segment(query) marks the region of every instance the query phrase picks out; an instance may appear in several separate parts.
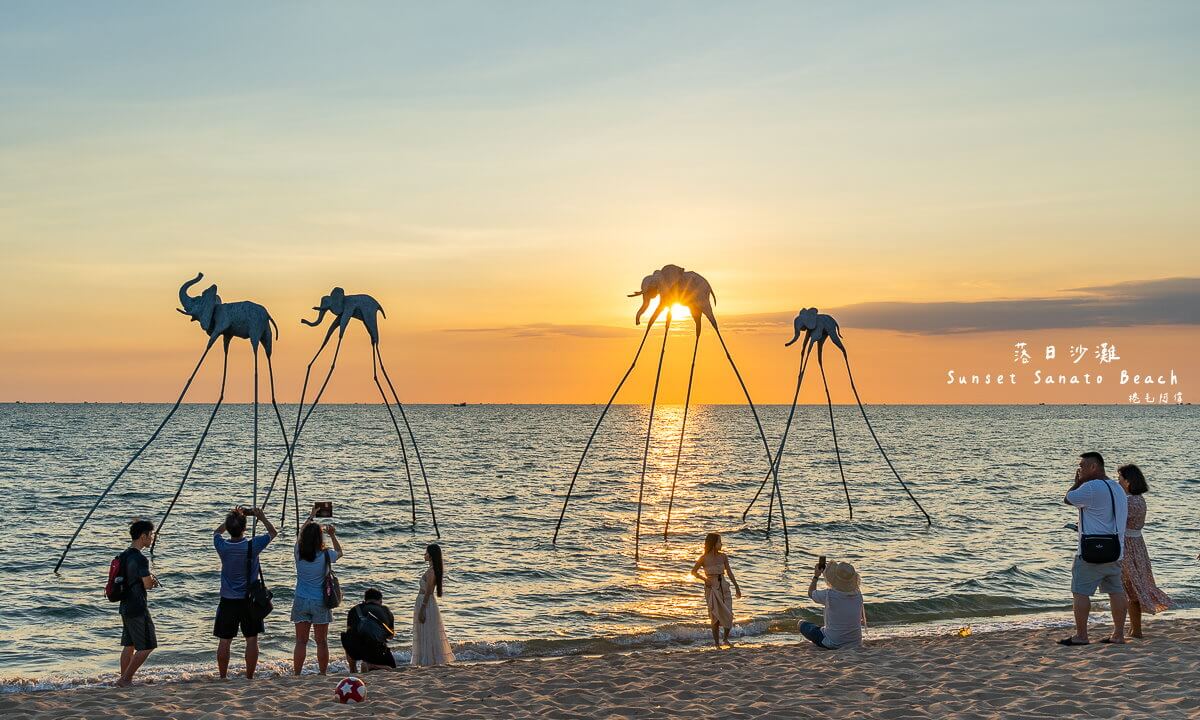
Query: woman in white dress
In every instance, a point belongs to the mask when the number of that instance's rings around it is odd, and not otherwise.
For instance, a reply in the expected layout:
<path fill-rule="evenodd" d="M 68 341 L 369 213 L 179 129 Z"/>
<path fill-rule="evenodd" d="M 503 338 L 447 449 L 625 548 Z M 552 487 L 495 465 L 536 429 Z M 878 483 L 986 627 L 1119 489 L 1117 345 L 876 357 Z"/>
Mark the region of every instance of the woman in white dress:
<path fill-rule="evenodd" d="M 442 596 L 443 572 L 443 562 L 442 551 L 439 545 L 433 543 L 426 548 L 425 559 L 430 566 L 420 578 L 419 593 L 414 610 L 413 639 L 411 662 L 412 666 L 431 666 L 452 663 L 455 658 L 448 641 L 436 598 Z"/>

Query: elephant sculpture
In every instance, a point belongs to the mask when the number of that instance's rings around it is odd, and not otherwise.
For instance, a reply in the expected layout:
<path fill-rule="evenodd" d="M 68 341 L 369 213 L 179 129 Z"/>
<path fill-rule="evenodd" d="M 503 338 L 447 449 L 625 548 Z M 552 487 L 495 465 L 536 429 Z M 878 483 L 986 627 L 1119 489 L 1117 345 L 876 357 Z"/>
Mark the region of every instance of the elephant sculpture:
<path fill-rule="evenodd" d="M 413 526 L 417 523 L 415 492 L 404 437 L 379 377 L 381 370 L 408 432 L 425 485 L 435 533 L 440 537 L 432 496 L 419 448 L 403 407 L 386 371 L 379 347 L 378 315 L 387 315 L 378 301 L 368 294 L 347 295 L 342 287 L 335 287 L 312 309 L 319 312 L 315 320 L 300 319 L 302 324 L 312 327 L 319 327 L 328 313 L 334 317 L 321 344 L 306 368 L 292 439 L 293 447 L 297 446 L 303 429 L 320 400 L 332 376 L 346 330 L 353 319 L 361 320 L 368 333 L 372 348 L 373 378 L 390 417 L 399 441 L 409 487 Z M 306 394 L 313 366 L 327 345 L 336 329 L 338 337 L 331 363 L 321 386 L 305 412 Z M 266 494 L 269 498 L 283 469 L 285 457 L 279 464 Z M 290 470 L 284 485 L 284 500 L 285 506 L 289 484 L 295 486 L 294 470 Z"/>
<path fill-rule="evenodd" d="M 701 332 L 701 317 L 707 317 L 715 329 L 717 324 L 710 299 L 716 301 L 715 294 L 707 280 L 694 271 L 686 271 L 681 267 L 673 265 L 666 265 L 643 278 L 640 290 L 629 295 L 629 297 L 642 296 L 642 302 L 635 316 L 635 324 L 640 325 L 641 318 L 652 300 L 657 297 L 660 301 L 648 322 L 652 326 L 659 314 L 676 304 L 687 307 L 695 322 L 697 335 Z"/>
<path fill-rule="evenodd" d="M 639 560 L 641 515 L 649 447 L 666 344 L 672 319 L 670 308 L 676 304 L 687 307 L 695 324 L 696 331 L 669 503 L 663 537 L 667 541 L 676 485 L 687 424 L 689 406 L 703 318 L 708 318 L 750 406 L 766 452 L 769 466 L 774 467 L 772 456 L 756 409 L 746 386 L 722 336 L 712 306 L 716 298 L 709 282 L 699 274 L 676 265 L 668 264 L 644 277 L 639 290 L 628 297 L 641 297 L 641 304 L 635 315 L 635 324 L 639 325 L 651 302 L 657 298 L 658 303 L 647 322 L 645 332 L 630 365 L 601 413 L 585 446 L 569 485 L 551 543 L 556 542 L 574 486 L 591 445 L 605 416 L 636 365 L 651 330 L 659 315 L 666 311 L 665 328 L 650 406 L 639 488 L 637 516 L 635 528 L 635 562 Z M 788 548 L 785 521 L 785 553 Z M 783 507 L 781 499 L 779 505 L 782 518 Z"/>
<path fill-rule="evenodd" d="M 338 326 L 343 334 L 351 319 L 357 318 L 363 322 L 373 345 L 377 344 L 379 340 L 378 321 L 377 314 L 381 314 L 386 320 L 386 314 L 380 304 L 372 296 L 364 294 L 346 295 L 342 287 L 334 287 L 328 295 L 322 297 L 319 305 L 312 308 L 318 312 L 317 318 L 312 321 L 301 319 L 301 323 L 311 327 L 317 327 L 322 323 L 327 312 L 333 313 L 337 321 L 330 327 L 329 333 L 332 334 L 334 328 Z"/>
<path fill-rule="evenodd" d="M 209 338 L 210 345 L 219 337 L 224 338 L 227 347 L 230 340 L 235 337 L 249 340 L 255 353 L 261 343 L 267 356 L 271 357 L 272 347 L 271 325 L 275 330 L 275 338 L 278 339 L 278 327 L 264 306 L 250 301 L 223 303 L 214 283 L 197 296 L 189 296 L 188 290 L 203 278 L 203 273 L 198 273 L 196 277 L 182 284 L 179 290 L 179 298 L 182 308 L 177 312 L 191 317 L 193 322 L 198 322 Z"/>
<path fill-rule="evenodd" d="M 803 357 L 809 345 L 814 342 L 820 347 L 829 338 L 844 354 L 846 351 L 840 335 L 840 328 L 836 320 L 830 315 L 821 313 L 815 308 L 803 308 L 793 321 L 795 335 L 791 340 L 785 343 L 785 347 L 789 347 L 799 339 L 801 332 L 805 334 L 801 352 Z"/>
<path fill-rule="evenodd" d="M 209 338 L 204 350 L 175 404 L 150 437 L 134 454 L 103 491 L 69 540 L 55 568 L 57 572 L 82 529 L 117 482 L 156 438 L 179 407 L 217 338 L 223 339 L 224 356 L 220 392 L 175 494 L 159 522 L 154 542 L 150 548 L 152 553 L 167 521 L 184 488 L 223 400 L 227 377 L 229 346 L 233 338 L 247 339 L 252 347 L 254 362 L 253 431 L 253 504 L 258 508 L 258 368 L 259 346 L 264 348 L 269 373 L 271 401 L 286 450 L 285 461 L 291 465 L 292 445 L 287 435 L 276 399 L 271 361 L 273 340 L 278 338 L 279 328 L 264 306 L 250 301 L 223 303 L 215 285 L 211 285 L 198 296 L 189 295 L 190 288 L 204 278 L 203 273 L 198 273 L 194 278 L 183 283 L 177 292 L 182 307 L 177 310 L 199 324 Z M 297 529 L 299 523 L 297 502 Z"/>
<path fill-rule="evenodd" d="M 775 469 L 777 473 L 795 414 L 802 383 L 813 348 L 817 350 L 818 363 L 824 388 L 836 459 L 851 520 L 854 512 L 841 458 L 831 398 L 823 365 L 823 344 L 829 339 L 841 351 L 852 390 L 865 423 L 887 465 L 911 500 L 925 517 L 927 525 L 931 525 L 931 519 L 899 474 L 881 444 L 865 411 L 854 380 L 846 348 L 842 338 L 839 324 L 831 315 L 820 313 L 816 307 L 808 307 L 799 311 L 793 322 L 794 335 L 784 346 L 792 346 L 804 334 L 799 372 L 792 404 L 779 446 L 774 456 Z M 744 520 L 772 476 L 768 473 L 742 516 Z M 773 488 L 771 492 L 772 497 L 777 489 Z"/>

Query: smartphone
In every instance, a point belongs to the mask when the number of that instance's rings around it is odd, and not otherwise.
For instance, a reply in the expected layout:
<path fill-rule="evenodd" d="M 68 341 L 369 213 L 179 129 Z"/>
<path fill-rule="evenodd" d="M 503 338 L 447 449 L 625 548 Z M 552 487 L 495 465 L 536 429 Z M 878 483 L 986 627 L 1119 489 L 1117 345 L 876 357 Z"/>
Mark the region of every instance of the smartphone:
<path fill-rule="evenodd" d="M 819 570 L 825 570 L 827 562 L 826 561 L 826 556 L 820 555 L 818 561 L 817 566 Z"/>
<path fill-rule="evenodd" d="M 333 507 L 331 501 L 322 501 L 320 502 L 314 502 L 313 515 L 316 518 L 333 518 Z"/>

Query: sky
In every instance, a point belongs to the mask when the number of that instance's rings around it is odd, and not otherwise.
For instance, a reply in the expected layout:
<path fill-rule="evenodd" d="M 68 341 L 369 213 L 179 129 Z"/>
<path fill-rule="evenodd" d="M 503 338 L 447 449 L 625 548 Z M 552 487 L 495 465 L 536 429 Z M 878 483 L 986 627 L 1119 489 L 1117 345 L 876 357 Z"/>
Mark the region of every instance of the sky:
<path fill-rule="evenodd" d="M 723 337 L 757 402 L 788 402 L 795 384 L 799 347 L 784 348 L 796 310 L 814 305 L 840 319 L 860 391 L 868 402 L 1129 402 L 1119 373 L 1176 373 L 1184 402 L 1197 395 L 1200 288 L 1200 46 L 1194 40 L 1200 8 L 1196 3 L 561 3 L 7 3 L 0 8 L 0 297 L 8 310 L 0 350 L 0 401 L 173 401 L 204 346 L 204 334 L 175 311 L 178 285 L 202 270 L 226 301 L 252 299 L 268 307 L 282 329 L 272 362 L 281 399 L 293 402 L 323 332 L 298 323 L 332 286 L 377 297 L 386 310 L 380 348 L 403 399 L 410 402 L 604 402 L 632 359 L 642 331 L 633 321 L 640 278 L 669 262 L 697 271 L 712 283 Z M 375 402 L 368 340 L 357 325 L 348 334 L 326 401 Z M 700 339 L 694 401 L 739 402 L 742 394 L 711 327 Z M 660 401 L 682 402 L 694 330 L 676 322 L 669 336 Z M 662 334 L 656 328 L 620 402 L 648 401 Z M 251 362 L 246 342 L 232 346 L 228 402 L 251 397 Z M 1104 385 L 1035 386 L 1034 370 L 1108 375 Z M 1022 373 L 1015 386 L 947 384 L 948 370 L 959 374 Z M 221 367 L 210 361 L 187 400 L 214 400 Z M 851 401 L 837 356 L 828 367 L 834 402 Z M 1103 342 L 1118 347 L 1118 359 L 1103 364 L 1093 355 Z M 821 386 L 806 381 L 803 402 L 823 402 Z M 1030 364 L 1014 362 L 1017 342 L 1035 350 Z M 1089 348 L 1077 363 L 1067 350 Z"/>

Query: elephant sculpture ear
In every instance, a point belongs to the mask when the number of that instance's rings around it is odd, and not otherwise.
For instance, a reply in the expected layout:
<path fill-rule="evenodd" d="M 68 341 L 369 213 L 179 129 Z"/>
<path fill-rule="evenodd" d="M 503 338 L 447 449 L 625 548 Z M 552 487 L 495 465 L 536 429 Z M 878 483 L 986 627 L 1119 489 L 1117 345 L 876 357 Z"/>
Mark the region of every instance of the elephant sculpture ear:
<path fill-rule="evenodd" d="M 197 315 L 197 319 L 201 326 L 207 331 L 212 327 L 213 315 L 216 306 L 221 302 L 217 292 L 217 285 L 212 285 L 204 290 L 199 300 L 199 311 Z"/>
<path fill-rule="evenodd" d="M 660 276 L 660 271 L 656 271 L 649 275 L 645 276 L 641 282 L 640 290 L 630 294 L 629 297 L 644 296 L 652 297 L 658 294 L 658 280 Z"/>
<path fill-rule="evenodd" d="M 814 308 L 806 308 L 802 309 L 797 319 L 800 320 L 807 329 L 812 330 L 816 329 L 818 313 L 817 308 L 813 307 Z"/>

